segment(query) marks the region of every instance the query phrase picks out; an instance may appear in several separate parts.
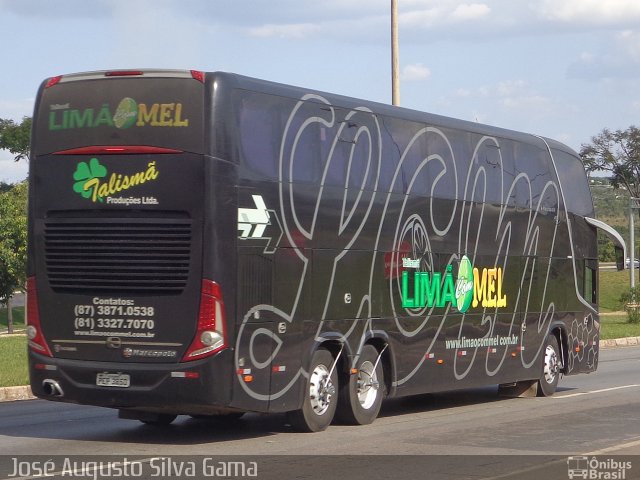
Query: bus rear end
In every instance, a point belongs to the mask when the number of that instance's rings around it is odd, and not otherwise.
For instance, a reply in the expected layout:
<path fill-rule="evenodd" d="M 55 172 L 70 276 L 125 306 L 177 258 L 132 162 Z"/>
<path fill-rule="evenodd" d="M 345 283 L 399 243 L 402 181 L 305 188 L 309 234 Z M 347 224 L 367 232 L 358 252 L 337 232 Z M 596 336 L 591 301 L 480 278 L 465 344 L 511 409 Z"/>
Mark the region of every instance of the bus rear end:
<path fill-rule="evenodd" d="M 37 397 L 116 408 L 153 421 L 178 413 L 206 413 L 229 404 L 232 358 L 229 350 L 224 301 L 218 279 L 203 274 L 203 246 L 205 181 L 204 130 L 205 88 L 203 75 L 198 72 L 154 71 L 93 72 L 52 78 L 41 85 L 35 109 L 30 172 L 28 314 L 28 329 L 31 388 Z"/>

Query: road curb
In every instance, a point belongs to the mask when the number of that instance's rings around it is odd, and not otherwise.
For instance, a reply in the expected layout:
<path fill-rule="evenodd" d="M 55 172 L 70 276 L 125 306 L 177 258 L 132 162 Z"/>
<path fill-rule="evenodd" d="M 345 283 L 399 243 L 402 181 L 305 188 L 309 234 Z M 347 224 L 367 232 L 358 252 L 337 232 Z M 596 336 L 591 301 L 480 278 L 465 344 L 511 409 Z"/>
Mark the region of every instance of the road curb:
<path fill-rule="evenodd" d="M 624 338 L 603 340 L 600 341 L 600 348 L 610 348 L 631 346 L 635 346 L 640 345 L 640 337 L 628 337 Z"/>
<path fill-rule="evenodd" d="M 30 386 L 16 386 L 12 387 L 6 387 L 0 388 L 0 402 L 35 399 L 36 398 L 32 393 Z"/>

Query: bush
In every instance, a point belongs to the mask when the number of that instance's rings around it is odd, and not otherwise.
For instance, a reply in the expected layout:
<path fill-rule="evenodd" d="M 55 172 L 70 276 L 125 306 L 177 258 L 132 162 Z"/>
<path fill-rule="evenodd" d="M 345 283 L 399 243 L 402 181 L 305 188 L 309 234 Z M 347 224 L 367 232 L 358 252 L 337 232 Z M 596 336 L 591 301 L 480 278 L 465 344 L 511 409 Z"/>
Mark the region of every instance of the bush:
<path fill-rule="evenodd" d="M 636 324 L 640 323 L 640 285 L 639 285 L 622 294 L 620 297 L 620 302 L 624 309 L 626 310 L 627 314 L 628 323 Z"/>

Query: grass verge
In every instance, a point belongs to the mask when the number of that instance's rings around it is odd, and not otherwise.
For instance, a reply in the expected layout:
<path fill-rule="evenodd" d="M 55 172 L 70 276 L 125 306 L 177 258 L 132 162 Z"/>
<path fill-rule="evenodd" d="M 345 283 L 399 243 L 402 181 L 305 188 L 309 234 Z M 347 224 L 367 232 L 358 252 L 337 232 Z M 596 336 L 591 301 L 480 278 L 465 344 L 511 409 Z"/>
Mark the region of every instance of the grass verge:
<path fill-rule="evenodd" d="M 616 312 L 622 310 L 619 300 L 621 294 L 629 291 L 630 283 L 630 275 L 628 270 L 619 271 L 611 270 L 601 270 L 599 273 L 599 304 L 601 312 Z M 640 284 L 636 271 L 636 285 Z"/>
<path fill-rule="evenodd" d="M 600 339 L 603 340 L 630 337 L 640 337 L 640 324 L 633 324 L 627 323 L 627 317 L 625 313 L 620 314 L 606 315 L 600 316 L 601 324 Z"/>
<path fill-rule="evenodd" d="M 28 385 L 27 341 L 25 335 L 17 335 L 13 336 L 0 336 L 0 387 L 24 385 Z"/>

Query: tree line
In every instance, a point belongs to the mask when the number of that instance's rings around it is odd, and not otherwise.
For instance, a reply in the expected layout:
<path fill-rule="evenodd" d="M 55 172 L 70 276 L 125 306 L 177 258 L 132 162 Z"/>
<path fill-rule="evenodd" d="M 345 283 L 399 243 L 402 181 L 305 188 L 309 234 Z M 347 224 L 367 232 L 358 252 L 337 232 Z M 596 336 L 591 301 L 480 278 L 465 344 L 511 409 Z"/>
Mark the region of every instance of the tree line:
<path fill-rule="evenodd" d="M 9 334 L 13 332 L 13 321 L 11 303 L 11 299 L 16 291 L 24 291 L 26 282 L 27 232 L 27 212 L 28 184 L 26 180 L 15 184 L 0 182 L 0 305 L 7 305 L 8 327 Z M 14 157 L 14 161 L 29 161 L 30 153 L 31 118 L 25 116 L 21 122 L 0 118 L 0 149 L 9 151 Z"/>

